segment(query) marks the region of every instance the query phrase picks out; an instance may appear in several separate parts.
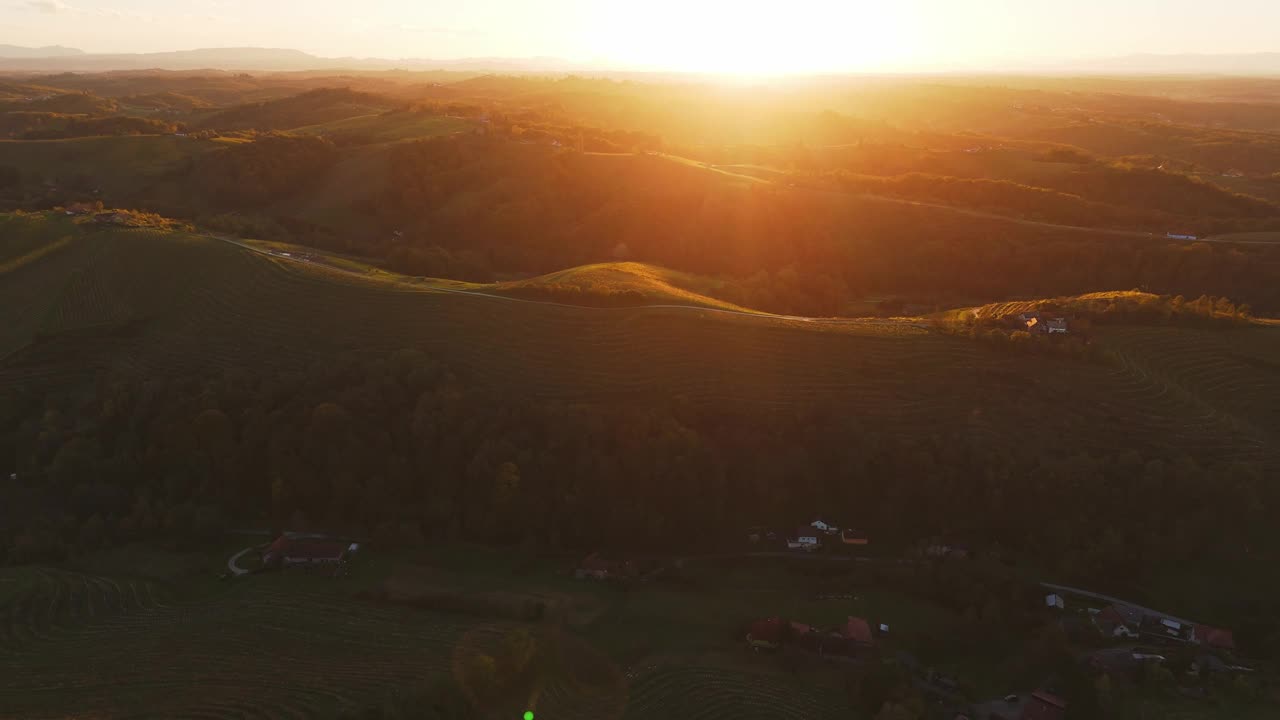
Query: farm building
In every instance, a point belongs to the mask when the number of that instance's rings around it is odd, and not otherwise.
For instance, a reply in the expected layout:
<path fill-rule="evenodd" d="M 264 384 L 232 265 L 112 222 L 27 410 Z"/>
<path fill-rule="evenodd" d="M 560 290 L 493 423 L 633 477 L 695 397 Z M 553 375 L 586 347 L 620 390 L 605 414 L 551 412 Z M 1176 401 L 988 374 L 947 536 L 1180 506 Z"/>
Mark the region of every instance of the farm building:
<path fill-rule="evenodd" d="M 810 527 L 816 530 L 824 533 L 833 534 L 839 531 L 839 527 L 822 519 L 817 519 L 810 524 Z"/>
<path fill-rule="evenodd" d="M 841 540 L 842 544 L 847 545 L 864 546 L 869 544 L 869 539 L 866 534 L 855 530 L 845 529 L 841 534 Z"/>
<path fill-rule="evenodd" d="M 1104 608 L 1093 617 L 1093 623 L 1104 636 L 1111 637 L 1119 637 L 1136 638 L 1142 621 L 1142 614 L 1134 608 L 1124 605 L 1114 604 Z"/>
<path fill-rule="evenodd" d="M 1038 312 L 1030 312 L 1017 315 L 1017 326 L 1032 334 L 1068 334 L 1069 326 L 1067 319 L 1061 316 L 1049 317 L 1044 317 Z"/>
<path fill-rule="evenodd" d="M 753 622 L 746 636 L 747 641 L 749 646 L 756 650 L 765 649 L 772 650 L 776 649 L 782 644 L 785 623 L 779 618 L 773 617 Z"/>
<path fill-rule="evenodd" d="M 273 542 L 262 554 L 262 564 L 267 567 L 286 567 L 300 565 L 316 565 L 337 564 L 346 560 L 348 547 L 342 543 L 292 538 L 283 534 Z"/>
<path fill-rule="evenodd" d="M 1232 631 L 1205 625 L 1195 625 L 1193 635 L 1194 641 L 1201 645 L 1222 650 L 1234 650 L 1235 646 Z"/>
<path fill-rule="evenodd" d="M 1194 627 L 1166 617 L 1148 616 L 1143 619 L 1139 627 L 1139 634 L 1155 639 L 1178 642 L 1192 642 L 1194 635 Z"/>
<path fill-rule="evenodd" d="M 860 646 L 868 647 L 875 643 L 870 624 L 863 618 L 850 616 L 845 624 L 836 629 L 833 633 Z"/>
<path fill-rule="evenodd" d="M 787 544 L 788 548 L 809 550 L 816 549 L 819 545 L 818 532 L 812 528 L 806 527 L 801 527 L 796 530 L 794 536 L 788 540 Z"/>

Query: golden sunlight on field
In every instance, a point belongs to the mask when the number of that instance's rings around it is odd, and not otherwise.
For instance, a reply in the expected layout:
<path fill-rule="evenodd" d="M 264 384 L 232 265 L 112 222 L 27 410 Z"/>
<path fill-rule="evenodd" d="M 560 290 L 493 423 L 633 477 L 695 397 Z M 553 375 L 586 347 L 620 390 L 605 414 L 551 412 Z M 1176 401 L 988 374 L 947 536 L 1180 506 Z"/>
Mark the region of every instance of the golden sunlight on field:
<path fill-rule="evenodd" d="M 680 0 L 659 0 L 645 5 L 600 3 L 590 11 L 589 31 L 597 54 L 625 62 L 641 64 L 655 69 L 756 76 L 848 70 L 872 71 L 911 60 L 914 49 L 909 33 L 912 11 L 901 4 L 848 0 L 840 2 L 803 0 L 783 6 L 758 1 L 710 0 L 691 2 Z"/>

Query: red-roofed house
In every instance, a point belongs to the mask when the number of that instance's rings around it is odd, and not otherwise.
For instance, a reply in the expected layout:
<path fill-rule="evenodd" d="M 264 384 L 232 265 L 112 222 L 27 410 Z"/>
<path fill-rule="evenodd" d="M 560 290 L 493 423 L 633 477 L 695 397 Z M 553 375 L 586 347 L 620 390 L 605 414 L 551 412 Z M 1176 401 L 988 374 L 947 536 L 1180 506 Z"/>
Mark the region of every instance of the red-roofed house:
<path fill-rule="evenodd" d="M 841 542 L 846 545 L 855 545 L 864 546 L 869 544 L 869 539 L 865 533 L 848 529 L 841 531 Z"/>
<path fill-rule="evenodd" d="M 1062 720 L 1065 716 L 1066 701 L 1052 694 L 1042 691 L 1035 691 L 1024 706 L 1019 720 Z"/>
<path fill-rule="evenodd" d="M 1204 625 L 1196 625 L 1194 629 L 1194 639 L 1198 644 L 1224 650 L 1234 650 L 1235 646 L 1232 631 Z"/>
<path fill-rule="evenodd" d="M 851 640 L 860 645 L 869 646 L 873 644 L 873 637 L 871 628 L 868 622 L 864 619 L 850 616 L 846 624 L 836 630 L 836 634 L 847 639 Z"/>
<path fill-rule="evenodd" d="M 273 542 L 262 554 L 263 566 L 286 566 L 317 564 L 335 564 L 343 562 L 346 558 L 347 544 L 306 539 L 297 539 L 282 535 Z"/>
<path fill-rule="evenodd" d="M 780 646 L 784 633 L 784 622 L 777 616 L 753 622 L 746 637 L 748 644 L 754 649 L 775 649 Z"/>

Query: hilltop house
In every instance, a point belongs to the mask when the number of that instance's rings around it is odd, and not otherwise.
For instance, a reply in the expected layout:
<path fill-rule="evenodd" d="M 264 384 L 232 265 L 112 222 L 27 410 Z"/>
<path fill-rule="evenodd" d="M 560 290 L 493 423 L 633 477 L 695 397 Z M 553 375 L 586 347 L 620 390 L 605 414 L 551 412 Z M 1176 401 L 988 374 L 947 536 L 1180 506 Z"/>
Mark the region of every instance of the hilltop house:
<path fill-rule="evenodd" d="M 829 534 L 833 534 L 839 532 L 839 528 L 836 526 L 821 519 L 818 519 L 809 524 L 814 529 Z"/>
<path fill-rule="evenodd" d="M 1038 312 L 1033 311 L 1018 315 L 1018 326 L 1032 334 L 1066 334 L 1069 330 L 1068 320 L 1062 316 L 1044 317 Z"/>
<path fill-rule="evenodd" d="M 347 557 L 347 546 L 341 543 L 307 539 L 296 539 L 283 534 L 269 545 L 262 555 L 262 563 L 264 567 L 287 567 L 303 565 L 329 565 L 343 563 Z"/>

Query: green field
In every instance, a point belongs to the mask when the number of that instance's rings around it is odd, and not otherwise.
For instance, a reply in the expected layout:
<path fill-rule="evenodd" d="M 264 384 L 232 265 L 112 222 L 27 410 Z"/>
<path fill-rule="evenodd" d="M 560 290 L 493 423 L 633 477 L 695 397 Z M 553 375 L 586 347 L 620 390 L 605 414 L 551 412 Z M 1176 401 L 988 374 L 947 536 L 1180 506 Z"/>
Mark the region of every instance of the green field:
<path fill-rule="evenodd" d="M 70 246 L 10 274 L 0 288 L 6 313 L 23 320 L 0 328 L 0 344 L 15 349 L 33 342 L 42 326 L 46 334 L 0 367 L 0 379 L 9 387 L 31 387 L 83 377 L 86 366 L 127 374 L 202 373 L 245 367 L 287 370 L 342 352 L 379 353 L 414 347 L 467 368 L 483 380 L 546 398 L 598 400 L 644 394 L 784 407 L 817 399 L 840 403 L 876 426 L 926 433 L 947 429 L 982 436 L 1019 435 L 1046 444 L 1065 436 L 1095 452 L 1132 450 L 1272 461 L 1276 454 L 1277 419 L 1267 405 L 1276 371 L 1266 358 L 1280 331 L 1262 326 L 1231 333 L 1115 328 L 1102 338 L 1128 358 L 1122 367 L 1041 356 L 1008 354 L 904 320 L 804 321 L 720 313 L 703 307 L 623 308 L 566 307 L 447 290 L 451 287 L 375 272 L 362 273 L 257 253 L 212 238 L 148 229 L 76 229 Z M 132 320 L 131 333 L 85 335 L 57 330 L 119 322 Z M 62 220 L 36 222 L 51 243 L 67 233 Z M 1182 352 L 1183 366 L 1162 371 L 1157 364 Z"/>
<path fill-rule="evenodd" d="M 465 637 L 500 632 L 500 626 L 461 618 L 353 603 L 326 588 L 285 577 L 260 576 L 193 597 L 173 599 L 156 583 L 114 579 L 61 571 L 24 569 L 3 574 L 25 586 L 5 604 L 5 642 L 0 653 L 6 679 L 0 685 L 0 703 L 5 717 L 40 718 L 66 717 L 69 713 L 97 717 L 299 717 L 331 713 L 349 702 L 377 699 L 378 694 L 449 670 L 453 649 Z"/>
<path fill-rule="evenodd" d="M 605 304 L 612 302 L 630 305 L 651 305 L 670 304 L 745 312 L 751 310 L 709 296 L 723 286 L 723 282 L 689 273 L 679 272 L 656 266 L 632 262 L 619 262 L 581 266 L 519 281 L 472 285 L 474 290 L 497 294 L 586 305 Z"/>
<path fill-rule="evenodd" d="M 460 652 L 486 648 L 519 623 L 499 618 L 423 610 L 358 599 L 352 594 L 402 571 L 427 572 L 436 585 L 466 587 L 478 582 L 536 591 L 606 608 L 589 622 L 587 635 L 567 635 L 568 656 L 580 665 L 549 677 L 534 690 L 528 704 L 541 716 L 579 720 L 665 718 L 847 718 L 847 700 L 824 681 L 781 674 L 773 660 L 744 653 L 715 607 L 719 594 L 702 597 L 677 613 L 670 599 L 688 592 L 656 589 L 624 593 L 591 583 L 567 582 L 546 563 L 512 576 L 502 559 L 485 550 L 454 556 L 467 570 L 452 571 L 440 552 L 409 558 L 380 558 L 354 566 L 351 576 L 336 578 L 302 572 L 270 573 L 221 582 L 212 579 L 220 558 L 212 553 L 181 554 L 128 547 L 83 558 L 76 569 L 33 567 L 0 570 L 0 705 L 3 717 L 58 718 L 73 713 L 94 717 L 164 718 L 315 717 L 374 702 L 387 692 L 451 674 Z M 669 623 L 700 630 L 693 641 L 653 656 L 627 658 L 594 638 L 590 628 L 632 626 L 639 621 L 651 629 Z"/>
<path fill-rule="evenodd" d="M 355 135 L 372 142 L 393 142 L 449 135 L 467 130 L 472 125 L 463 119 L 401 111 L 363 115 L 297 128 L 292 132 L 319 135 Z"/>

